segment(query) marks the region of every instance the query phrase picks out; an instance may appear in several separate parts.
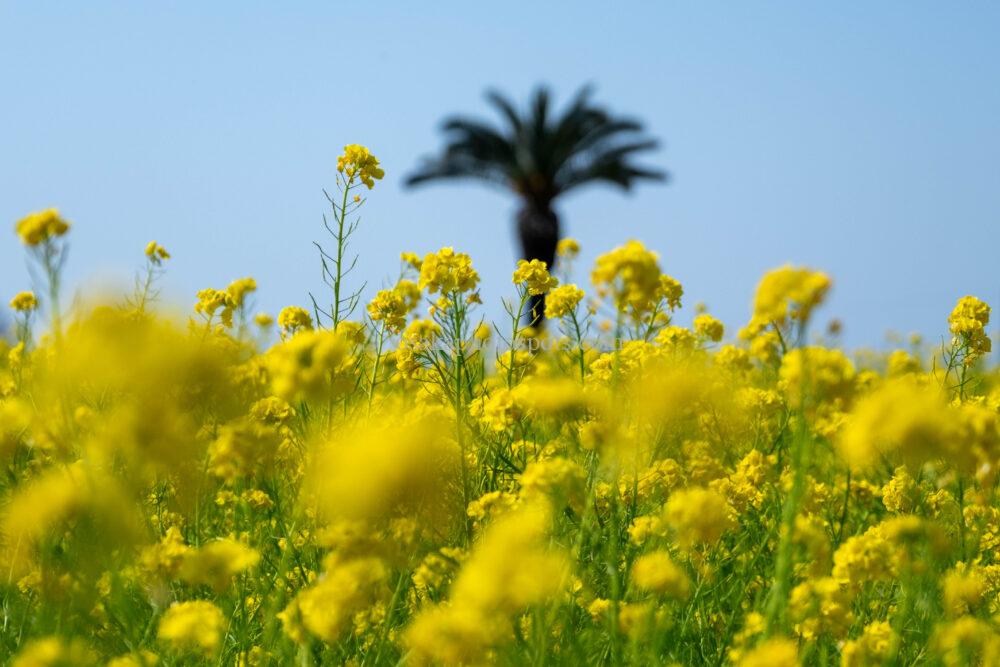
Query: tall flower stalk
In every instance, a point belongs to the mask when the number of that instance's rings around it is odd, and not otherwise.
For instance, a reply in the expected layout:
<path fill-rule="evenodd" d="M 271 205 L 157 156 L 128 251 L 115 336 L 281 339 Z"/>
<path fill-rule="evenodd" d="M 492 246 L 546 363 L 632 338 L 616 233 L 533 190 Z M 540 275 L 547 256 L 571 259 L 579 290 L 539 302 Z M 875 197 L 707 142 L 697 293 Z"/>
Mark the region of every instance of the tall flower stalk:
<path fill-rule="evenodd" d="M 354 216 L 367 200 L 355 191 L 364 187 L 371 191 L 376 180 L 384 178 L 384 171 L 379 165 L 378 159 L 364 146 L 352 144 L 344 147 L 344 152 L 337 160 L 336 182 L 339 194 L 337 199 L 324 189 L 324 195 L 332 209 L 332 221 L 324 214 L 323 219 L 324 227 L 334 240 L 335 250 L 329 252 L 318 242 L 313 242 L 320 255 L 323 282 L 332 290 L 332 300 L 328 308 L 321 307 L 316 297 L 310 293 L 318 326 L 322 324 L 324 317 L 330 324 L 330 328 L 335 330 L 340 322 L 350 317 L 358 305 L 364 285 L 349 293 L 344 284 L 345 277 L 357 266 L 358 256 L 348 259 L 349 242 L 361 222 L 360 216 Z"/>

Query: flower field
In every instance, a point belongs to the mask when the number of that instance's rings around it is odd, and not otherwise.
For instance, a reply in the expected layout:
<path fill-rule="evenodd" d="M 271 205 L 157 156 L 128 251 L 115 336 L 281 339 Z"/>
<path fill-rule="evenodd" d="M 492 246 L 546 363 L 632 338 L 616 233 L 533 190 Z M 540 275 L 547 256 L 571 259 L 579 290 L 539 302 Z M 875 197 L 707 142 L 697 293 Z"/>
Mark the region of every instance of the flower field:
<path fill-rule="evenodd" d="M 51 209 L 30 214 L 15 226 L 36 277 L 36 290 L 13 295 L 14 331 L 0 347 L 0 591 L 0 657 L 15 665 L 550 665 L 998 665 L 1000 659 L 1000 510 L 996 492 L 1000 457 L 1000 386 L 989 360 L 989 305 L 969 295 L 941 316 L 940 344 L 855 357 L 818 336 L 814 314 L 833 285 L 823 272 L 785 265 L 762 276 L 745 326 L 730 331 L 707 311 L 682 316 L 683 285 L 663 271 L 656 253 L 634 240 L 599 257 L 585 286 L 568 282 L 579 245 L 564 238 L 555 267 L 523 260 L 514 268 L 503 322 L 485 322 L 473 259 L 456 249 L 402 254 L 396 284 L 365 302 L 350 280 L 348 242 L 361 208 L 384 174 L 368 150 L 352 144 L 338 162 L 338 182 L 320 261 L 327 289 L 273 316 L 250 310 L 256 283 L 251 277 L 199 292 L 189 319 L 171 317 L 157 299 L 159 281 L 171 265 L 169 249 L 151 241 L 132 292 L 118 301 L 62 309 L 61 279 L 72 235 L 88 233 Z M 544 295 L 546 321 L 529 306 Z"/>

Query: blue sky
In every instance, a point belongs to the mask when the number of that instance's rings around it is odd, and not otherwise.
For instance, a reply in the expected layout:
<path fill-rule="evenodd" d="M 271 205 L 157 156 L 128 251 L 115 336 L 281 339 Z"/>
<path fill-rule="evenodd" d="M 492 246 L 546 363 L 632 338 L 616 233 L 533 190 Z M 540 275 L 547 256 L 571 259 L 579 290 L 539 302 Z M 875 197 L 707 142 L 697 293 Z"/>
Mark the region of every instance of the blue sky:
<path fill-rule="evenodd" d="M 0 2 L 0 221 L 8 227 L 30 210 L 57 205 L 74 224 L 68 276 L 74 287 L 130 277 L 148 240 L 156 238 L 173 252 L 164 293 L 186 307 L 198 289 L 252 274 L 259 281 L 258 307 L 273 312 L 287 304 L 308 304 L 308 291 L 322 288 L 313 240 L 322 238 L 323 188 L 333 187 L 335 159 L 345 143 L 366 143 L 382 161 L 388 175 L 372 194 L 354 247 L 362 257 L 357 279 L 377 288 L 397 273 L 399 251 L 426 252 L 448 244 L 471 254 L 483 277 L 487 312 L 498 316 L 513 264 L 512 199 L 469 183 L 403 190 L 402 177 L 439 144 L 438 122 L 448 112 L 488 113 L 481 92 L 493 85 L 524 101 L 536 82 L 550 83 L 562 101 L 584 82 L 596 83 L 598 102 L 643 118 L 665 147 L 647 160 L 672 172 L 671 184 L 646 186 L 628 196 L 596 187 L 560 203 L 566 229 L 585 246 L 576 277 L 585 283 L 594 256 L 632 237 L 661 252 L 663 269 L 685 283 L 688 306 L 701 300 L 734 331 L 747 320 L 754 287 L 763 271 L 790 261 L 822 269 L 834 276 L 835 290 L 821 316 L 842 318 L 848 345 L 882 345 L 887 329 L 939 337 L 955 299 L 969 292 L 1000 305 L 1000 41 L 1000 5 L 986 2 L 728 3 L 506 3 Z M 3 300 L 29 285 L 21 249 L 12 233 L 0 236 L 0 283 Z"/>

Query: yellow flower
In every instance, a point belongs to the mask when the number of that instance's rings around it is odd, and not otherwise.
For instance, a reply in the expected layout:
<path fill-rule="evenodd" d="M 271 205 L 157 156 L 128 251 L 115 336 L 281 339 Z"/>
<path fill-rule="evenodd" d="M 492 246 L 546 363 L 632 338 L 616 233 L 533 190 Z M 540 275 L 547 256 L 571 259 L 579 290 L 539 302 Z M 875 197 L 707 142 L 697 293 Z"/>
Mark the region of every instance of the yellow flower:
<path fill-rule="evenodd" d="M 335 332 L 351 345 L 361 345 L 366 341 L 367 329 L 363 323 L 346 320 L 341 320 L 337 325 Z"/>
<path fill-rule="evenodd" d="M 381 180 L 384 176 L 384 171 L 379 166 L 379 161 L 366 147 L 356 144 L 344 146 L 344 154 L 337 158 L 337 171 L 347 174 L 348 180 L 356 176 L 370 189 L 374 188 L 374 180 Z"/>
<path fill-rule="evenodd" d="M 128 538 L 133 527 L 128 521 L 133 518 L 126 507 L 116 507 L 122 500 L 115 484 L 109 479 L 95 477 L 95 473 L 86 470 L 80 461 L 68 466 L 51 466 L 41 474 L 18 486 L 14 494 L 6 499 L 0 530 L 5 539 L 0 549 L 0 564 L 8 576 L 23 576 L 33 564 L 35 552 L 50 532 L 61 530 L 66 523 L 75 520 L 99 521 L 107 531 L 117 531 L 116 538 Z"/>
<path fill-rule="evenodd" d="M 256 470 L 266 470 L 273 460 L 279 442 L 277 431 L 255 421 L 235 420 L 220 427 L 218 436 L 208 447 L 208 468 L 211 473 L 231 484 L 237 479 L 247 475 Z"/>
<path fill-rule="evenodd" d="M 738 663 L 738 667 L 799 667 L 797 644 L 791 640 L 783 638 L 773 638 L 763 642 L 753 649 L 746 653 Z"/>
<path fill-rule="evenodd" d="M 262 490 L 258 489 L 254 489 L 246 492 L 240 497 L 252 508 L 259 511 L 267 510 L 274 506 L 274 502 L 268 494 Z"/>
<path fill-rule="evenodd" d="M 277 425 L 284 424 L 295 415 L 295 411 L 287 402 L 280 398 L 275 396 L 271 396 L 256 401 L 250 408 L 250 417 L 255 420 L 268 425 Z"/>
<path fill-rule="evenodd" d="M 476 328 L 473 333 L 474 338 L 481 343 L 485 343 L 489 341 L 492 335 L 491 327 L 486 322 L 481 322 Z"/>
<path fill-rule="evenodd" d="M 27 291 L 23 291 L 14 296 L 9 305 L 14 311 L 27 313 L 35 310 L 38 306 L 38 302 L 33 292 Z"/>
<path fill-rule="evenodd" d="M 942 580 L 942 588 L 945 613 L 952 617 L 956 617 L 976 613 L 984 603 L 986 594 L 989 587 L 987 580 L 981 568 L 960 562 L 956 566 L 945 574 Z"/>
<path fill-rule="evenodd" d="M 611 297 L 617 310 L 621 312 L 630 311 L 634 319 L 639 319 L 653 309 L 661 297 L 661 272 L 656 253 L 647 250 L 641 242 L 630 239 L 626 244 L 598 257 L 590 277 L 601 297 Z"/>
<path fill-rule="evenodd" d="M 372 301 L 368 304 L 367 308 L 370 318 L 376 322 L 383 321 L 388 332 L 397 333 L 402 330 L 406 322 L 406 316 L 410 309 L 404 297 L 395 289 L 380 290 Z"/>
<path fill-rule="evenodd" d="M 520 495 L 525 502 L 542 501 L 551 501 L 554 507 L 563 507 L 568 506 L 577 512 L 582 512 L 585 500 L 587 473 L 578 463 L 560 457 L 531 462 L 518 477 L 521 487 Z"/>
<path fill-rule="evenodd" d="M 728 530 L 734 527 L 735 523 L 730 514 L 730 510 L 725 498 L 716 491 L 699 487 L 691 487 L 674 492 L 670 497 L 664 509 L 664 518 L 667 523 L 676 533 L 678 542 L 681 546 L 690 547 L 699 544 L 713 545 Z"/>
<path fill-rule="evenodd" d="M 901 466 L 896 469 L 893 477 L 885 485 L 882 490 L 882 496 L 883 504 L 889 512 L 906 514 L 915 511 L 921 499 L 920 489 L 915 481 L 910 475 L 905 466 Z"/>
<path fill-rule="evenodd" d="M 955 334 L 967 334 L 980 331 L 989 323 L 990 309 L 989 305 L 972 296 L 966 296 L 959 299 L 948 319 L 951 332 Z"/>
<path fill-rule="evenodd" d="M 464 552 L 459 549 L 445 547 L 437 551 L 428 554 L 414 571 L 412 577 L 413 584 L 421 596 L 425 597 L 428 592 L 434 590 L 441 590 L 446 583 L 452 579 L 458 567 L 465 557 Z"/>
<path fill-rule="evenodd" d="M 699 338 L 715 342 L 719 342 L 722 338 L 724 333 L 724 325 L 720 321 L 708 314 L 700 314 L 695 317 L 693 323 L 693 327 L 696 334 Z"/>
<path fill-rule="evenodd" d="M 145 248 L 144 254 L 149 260 L 155 264 L 159 264 L 171 257 L 168 251 L 161 245 L 160 245 L 155 241 L 150 241 Z"/>
<path fill-rule="evenodd" d="M 984 330 L 989 321 L 990 306 L 973 296 L 965 296 L 959 300 L 948 319 L 950 331 L 968 347 L 967 363 L 984 354 L 988 354 L 991 350 L 991 340 Z"/>
<path fill-rule="evenodd" d="M 62 236 L 68 232 L 70 224 L 61 217 L 57 209 L 51 208 L 32 213 L 18 221 L 16 225 L 16 232 L 24 244 L 30 246 L 36 246 L 54 237 Z"/>
<path fill-rule="evenodd" d="M 257 285 L 255 280 L 251 276 L 246 278 L 238 279 L 232 282 L 227 288 L 226 293 L 230 306 L 237 309 L 243 305 L 247 294 L 251 293 L 257 290 Z"/>
<path fill-rule="evenodd" d="M 301 330 L 309 330 L 313 328 L 313 321 L 311 316 L 308 311 L 300 307 L 294 306 L 289 306 L 284 308 L 279 312 L 278 319 L 278 323 L 284 337 L 290 336 Z"/>
<path fill-rule="evenodd" d="M 851 361 L 839 350 L 813 346 L 791 350 L 784 358 L 780 370 L 780 379 L 789 401 L 793 405 L 800 405 L 807 396 L 827 401 L 837 401 L 846 402 L 852 397 L 855 390 L 855 370 Z"/>
<path fill-rule="evenodd" d="M 962 667 L 968 665 L 993 665 L 1000 664 L 1000 637 L 989 622 L 970 616 L 965 616 L 950 622 L 941 624 L 935 628 L 930 644 L 933 654 L 939 657 L 946 667 Z"/>
<path fill-rule="evenodd" d="M 770 324 L 782 326 L 790 320 L 802 323 L 806 322 L 814 309 L 822 303 L 831 285 L 831 280 L 826 274 L 805 268 L 797 268 L 787 265 L 768 272 L 759 283 L 755 295 L 753 319 L 750 327 L 761 329 Z"/>
<path fill-rule="evenodd" d="M 417 659 L 432 660 L 449 664 L 482 663 L 487 650 L 508 639 L 511 616 L 529 606 L 552 598 L 565 590 L 569 579 L 568 564 L 564 555 L 548 548 L 547 534 L 551 520 L 549 512 L 538 507 L 526 507 L 497 518 L 465 562 L 451 588 L 450 605 L 429 607 L 417 615 L 406 632 L 404 641 L 416 654 Z"/>
<path fill-rule="evenodd" d="M 795 587 L 792 591 L 789 601 L 789 613 L 794 623 L 794 629 L 797 634 L 807 640 L 815 640 L 821 635 L 828 635 L 838 639 L 844 637 L 855 619 L 851 610 L 852 598 L 846 585 L 831 577 L 822 577 L 807 580 Z"/>
<path fill-rule="evenodd" d="M 740 337 L 750 341 L 750 354 L 761 361 L 768 364 L 776 364 L 780 359 L 782 351 L 780 336 L 774 331 L 768 330 L 759 330 L 754 333 L 749 328 L 745 328 L 740 331 Z"/>
<path fill-rule="evenodd" d="M 210 320 L 221 308 L 220 317 L 223 324 L 228 327 L 231 327 L 233 323 L 233 305 L 227 292 L 210 288 L 197 292 L 198 302 L 195 306 L 195 312 L 201 314 Z"/>
<path fill-rule="evenodd" d="M 911 373 L 919 373 L 922 369 L 920 360 L 904 350 L 895 350 L 889 356 L 887 360 L 887 375 L 891 377 L 895 377 Z"/>
<path fill-rule="evenodd" d="M 339 432 L 335 440 L 315 452 L 313 464 L 306 479 L 307 486 L 319 514 L 324 517 L 374 522 L 387 519 L 391 514 L 409 510 L 417 513 L 438 511 L 447 495 L 441 493 L 442 484 L 460 463 L 457 444 L 442 435 L 448 425 L 435 415 L 414 415 L 403 423 L 388 419 Z"/>
<path fill-rule="evenodd" d="M 433 343 L 442 333 L 440 326 L 432 320 L 426 319 L 418 319 L 411 322 L 403 332 L 400 346 L 396 352 L 396 366 L 404 377 L 410 378 L 420 369 L 422 365 L 418 355 L 429 351 Z"/>
<path fill-rule="evenodd" d="M 586 608 L 587 612 L 595 622 L 601 622 L 605 620 L 611 607 L 611 600 L 603 598 L 595 598 Z"/>
<path fill-rule="evenodd" d="M 520 506 L 520 499 L 512 494 L 500 491 L 493 491 L 485 494 L 470 502 L 466 510 L 467 516 L 473 518 L 477 526 L 485 519 L 492 519 Z"/>
<path fill-rule="evenodd" d="M 454 292 L 462 293 L 474 290 L 479 282 L 479 275 L 472 266 L 471 259 L 467 254 L 457 253 L 450 247 L 444 247 L 437 253 L 428 253 L 421 264 L 419 283 L 420 289 L 427 289 L 430 294 L 439 293 L 449 295 Z"/>
<path fill-rule="evenodd" d="M 631 578 L 634 585 L 641 589 L 658 593 L 682 600 L 687 598 L 690 592 L 690 580 L 681 568 L 674 563 L 666 551 L 661 550 L 642 555 L 632 565 Z"/>
<path fill-rule="evenodd" d="M 556 251 L 557 257 L 568 260 L 574 259 L 580 253 L 580 245 L 578 241 L 572 238 L 565 238 L 558 241 Z"/>
<path fill-rule="evenodd" d="M 419 305 L 421 297 L 421 292 L 418 284 L 408 279 L 402 279 L 393 287 L 393 291 L 397 293 L 405 302 L 407 312 L 411 311 Z"/>
<path fill-rule="evenodd" d="M 718 365 L 733 372 L 744 373 L 751 371 L 753 367 L 749 353 L 745 350 L 731 345 L 724 345 L 718 350 L 714 356 L 714 362 Z"/>
<path fill-rule="evenodd" d="M 872 665 L 884 664 L 892 654 L 898 641 L 898 636 L 887 621 L 876 621 L 866 626 L 858 639 L 848 641 L 843 647 L 841 655 L 841 667 L 865 667 Z"/>
<path fill-rule="evenodd" d="M 155 667 L 159 662 L 159 658 L 153 653 L 147 650 L 140 651 L 120 656 L 111 660 L 107 663 L 107 667 Z"/>
<path fill-rule="evenodd" d="M 669 310 L 673 311 L 681 307 L 681 301 L 683 294 L 683 288 L 680 282 L 670 276 L 664 274 L 659 277 L 659 294 L 661 298 L 665 300 Z"/>
<path fill-rule="evenodd" d="M 181 568 L 180 575 L 183 580 L 193 585 L 206 585 L 221 593 L 228 587 L 234 576 L 256 566 L 260 559 L 260 554 L 255 550 L 239 542 L 228 539 L 218 539 L 205 544 L 196 551 L 188 555 Z"/>
<path fill-rule="evenodd" d="M 898 452 L 911 462 L 921 464 L 927 460 L 942 455 L 948 445 L 954 443 L 957 435 L 955 421 L 939 391 L 931 387 L 924 387 L 904 378 L 888 383 L 860 401 L 849 417 L 847 424 L 838 442 L 838 449 L 846 461 L 853 466 L 864 467 L 875 464 L 883 454 Z"/>
<path fill-rule="evenodd" d="M 558 284 L 558 280 L 549 274 L 547 266 L 545 262 L 535 259 L 528 261 L 522 259 L 518 261 L 518 266 L 513 275 L 512 280 L 515 285 L 523 285 L 531 295 L 543 295 L 553 288 Z"/>
<path fill-rule="evenodd" d="M 422 260 L 416 253 L 410 252 L 401 252 L 400 257 L 401 261 L 409 266 L 419 272 L 422 264 Z"/>
<path fill-rule="evenodd" d="M 25 646 L 12 661 L 11 667 L 84 667 L 97 664 L 97 658 L 93 651 L 81 639 L 66 640 L 59 637 L 48 637 L 27 642 Z"/>
<path fill-rule="evenodd" d="M 298 619 L 305 629 L 318 638 L 331 643 L 335 642 L 346 630 L 355 614 L 362 611 L 372 604 L 381 591 L 381 586 L 388 575 L 380 559 L 364 558 L 345 562 L 334 562 L 318 583 L 300 592 L 288 607 L 279 616 L 286 625 L 286 633 Z M 299 642 L 293 631 L 290 636 Z"/>
<path fill-rule="evenodd" d="M 158 628 L 158 638 L 183 651 L 197 652 L 209 657 L 216 653 L 221 643 L 221 636 L 226 624 L 223 612 L 213 603 L 202 600 L 174 603 L 168 608 L 160 620 Z"/>
<path fill-rule="evenodd" d="M 584 296 L 584 291 L 573 284 L 569 284 L 556 287 L 549 292 L 545 300 L 545 313 L 548 318 L 555 319 L 561 318 L 574 312 L 576 307 Z"/>
<path fill-rule="evenodd" d="M 354 387 L 354 359 L 349 342 L 342 336 L 330 331 L 303 330 L 284 342 L 273 347 L 268 353 L 268 365 L 271 375 L 271 385 L 274 394 L 288 401 L 294 401 L 309 397 L 332 398 Z"/>
<path fill-rule="evenodd" d="M 656 342 L 666 349 L 673 352 L 680 352 L 693 350 L 696 346 L 697 340 L 695 333 L 685 327 L 675 326 L 666 326 L 656 335 Z"/>
<path fill-rule="evenodd" d="M 192 548 L 185 544 L 182 534 L 177 527 L 171 526 L 166 532 L 161 541 L 142 550 L 139 562 L 145 572 L 152 577 L 168 581 L 176 577 L 188 556 L 193 552 Z"/>
<path fill-rule="evenodd" d="M 523 415 L 523 406 L 519 405 L 516 394 L 505 387 L 499 387 L 490 394 L 474 402 L 471 407 L 471 414 L 481 420 L 483 424 L 498 432 L 505 431 L 514 425 Z"/>
<path fill-rule="evenodd" d="M 271 315 L 267 313 L 262 312 L 258 313 L 254 316 L 254 321 L 260 328 L 264 329 L 268 328 L 273 325 L 274 319 Z"/>
<path fill-rule="evenodd" d="M 896 551 L 894 546 L 887 538 L 883 527 L 879 525 L 870 528 L 861 535 L 852 536 L 843 542 L 834 554 L 834 563 L 832 574 L 834 578 L 856 590 L 865 582 L 892 579 L 896 565 Z"/>

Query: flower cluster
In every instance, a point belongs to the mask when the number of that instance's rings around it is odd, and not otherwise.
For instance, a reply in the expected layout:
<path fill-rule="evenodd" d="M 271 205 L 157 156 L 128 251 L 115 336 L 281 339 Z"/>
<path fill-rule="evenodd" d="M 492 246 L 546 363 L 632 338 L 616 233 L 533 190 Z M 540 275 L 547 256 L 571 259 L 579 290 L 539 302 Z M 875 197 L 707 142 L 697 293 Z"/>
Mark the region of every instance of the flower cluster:
<path fill-rule="evenodd" d="M 428 253 L 421 262 L 419 280 L 419 288 L 427 290 L 429 294 L 441 293 L 443 295 L 450 295 L 456 293 L 467 293 L 475 290 L 479 282 L 479 275 L 473 267 L 469 255 L 462 253 L 456 253 L 452 247 L 445 247 L 436 253 Z"/>
<path fill-rule="evenodd" d="M 156 265 L 160 265 L 164 261 L 172 257 L 166 249 L 155 241 L 150 241 L 146 247 L 144 253 L 148 260 Z"/>
<path fill-rule="evenodd" d="M 366 147 L 356 144 L 351 144 L 344 147 L 344 153 L 337 158 L 337 170 L 345 175 L 350 179 L 357 177 L 370 191 L 374 186 L 374 180 L 381 180 L 384 176 L 384 170 L 379 167 L 379 161 Z"/>
<path fill-rule="evenodd" d="M 549 274 L 546 263 L 536 259 L 530 261 L 520 260 L 517 268 L 513 274 L 513 284 L 518 285 L 523 285 L 529 295 L 541 295 L 545 294 L 558 285 L 558 280 Z"/>
<path fill-rule="evenodd" d="M 51 208 L 29 214 L 16 223 L 16 233 L 24 244 L 28 246 L 37 246 L 51 239 L 65 235 L 69 231 L 70 225 L 59 213 L 57 209 Z"/>
<path fill-rule="evenodd" d="M 570 284 L 556 287 L 549 292 L 545 300 L 545 312 L 546 316 L 552 319 L 558 319 L 566 316 L 574 312 L 577 306 L 584 297 L 584 291 L 574 284 Z"/>
<path fill-rule="evenodd" d="M 15 295 L 10 301 L 9 305 L 11 309 L 17 312 L 26 313 L 35 310 L 38 306 L 38 302 L 34 293 L 29 291 L 23 291 Z"/>
<path fill-rule="evenodd" d="M 968 349 L 968 355 L 965 361 L 972 361 L 977 357 L 991 352 L 991 338 L 986 334 L 985 327 L 989 324 L 990 306 L 973 296 L 965 296 L 959 300 L 948 319 L 951 333 L 958 337 Z"/>
<path fill-rule="evenodd" d="M 832 284 L 830 278 L 824 273 L 804 268 L 798 268 L 787 265 L 768 272 L 758 284 L 754 301 L 753 314 L 749 328 L 754 331 L 758 331 L 770 325 L 782 328 L 791 322 L 802 324 L 806 322 L 815 308 L 822 303 Z"/>

